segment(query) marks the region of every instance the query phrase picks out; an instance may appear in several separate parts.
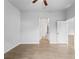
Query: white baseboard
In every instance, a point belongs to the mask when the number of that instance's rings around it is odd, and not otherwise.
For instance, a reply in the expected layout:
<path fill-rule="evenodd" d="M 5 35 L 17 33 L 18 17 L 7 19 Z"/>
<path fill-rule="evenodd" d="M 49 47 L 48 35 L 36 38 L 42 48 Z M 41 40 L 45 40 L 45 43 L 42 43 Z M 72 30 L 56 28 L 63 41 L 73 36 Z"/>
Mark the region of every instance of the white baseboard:
<path fill-rule="evenodd" d="M 50 42 L 50 44 L 69 44 L 66 42 Z"/>
<path fill-rule="evenodd" d="M 39 42 L 21 42 L 21 44 L 39 44 Z"/>
<path fill-rule="evenodd" d="M 39 44 L 39 42 L 21 42 L 21 44 Z M 67 42 L 50 42 L 50 44 L 67 44 Z"/>
<path fill-rule="evenodd" d="M 17 44 L 11 47 L 5 51 L 4 50 L 4 54 L 11 50 L 12 49 L 19 45 L 20 43 Z"/>

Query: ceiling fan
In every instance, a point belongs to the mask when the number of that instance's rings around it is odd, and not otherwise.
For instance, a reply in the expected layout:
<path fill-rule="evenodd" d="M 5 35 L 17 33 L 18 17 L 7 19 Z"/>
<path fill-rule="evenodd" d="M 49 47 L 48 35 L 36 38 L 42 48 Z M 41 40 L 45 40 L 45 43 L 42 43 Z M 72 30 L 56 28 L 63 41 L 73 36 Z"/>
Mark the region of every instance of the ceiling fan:
<path fill-rule="evenodd" d="M 44 5 L 47 6 L 48 5 L 47 0 L 43 0 Z M 32 3 L 35 3 L 39 0 L 33 0 Z"/>

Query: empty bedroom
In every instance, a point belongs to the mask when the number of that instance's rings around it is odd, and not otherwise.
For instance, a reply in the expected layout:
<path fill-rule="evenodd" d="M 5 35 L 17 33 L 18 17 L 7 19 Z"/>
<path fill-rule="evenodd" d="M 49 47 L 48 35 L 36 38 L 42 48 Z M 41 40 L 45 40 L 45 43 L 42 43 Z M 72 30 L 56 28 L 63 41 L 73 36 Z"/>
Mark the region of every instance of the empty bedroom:
<path fill-rule="evenodd" d="M 75 53 L 74 42 L 75 38 L 74 40 L 75 32 L 75 0 L 4 0 L 4 59 L 75 59 Z"/>

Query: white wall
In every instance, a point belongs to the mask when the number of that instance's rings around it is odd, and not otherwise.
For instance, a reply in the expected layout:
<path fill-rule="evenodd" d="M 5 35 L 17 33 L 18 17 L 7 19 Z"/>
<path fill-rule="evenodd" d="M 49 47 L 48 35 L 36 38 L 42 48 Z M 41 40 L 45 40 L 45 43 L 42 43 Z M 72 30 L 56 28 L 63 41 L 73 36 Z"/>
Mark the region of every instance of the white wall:
<path fill-rule="evenodd" d="M 68 20 L 74 17 L 75 15 L 75 2 L 70 8 L 66 9 L 65 13 L 66 15 L 66 20 Z"/>
<path fill-rule="evenodd" d="M 5 33 L 4 38 L 5 43 L 4 41 L 5 45 L 4 50 L 6 52 L 13 48 L 19 43 L 19 41 L 20 37 L 19 39 L 20 31 L 20 12 L 13 6 L 7 1 L 9 0 L 5 0 L 5 10 L 4 11 L 5 13 L 4 18 L 5 16 L 4 25 L 5 25 L 4 29 Z"/>
<path fill-rule="evenodd" d="M 39 24 L 39 18 L 42 17 L 48 17 L 50 20 L 50 32 L 49 41 L 50 39 L 51 43 L 55 43 L 56 41 L 56 20 L 64 20 L 65 18 L 65 16 L 63 12 L 22 12 L 21 15 L 21 34 L 22 36 L 20 42 L 23 43 L 38 43 L 40 39 L 40 35 Z"/>
<path fill-rule="evenodd" d="M 75 32 L 75 2 L 71 7 L 66 10 L 66 19 L 68 23 L 68 30 L 69 36 L 71 34 L 72 36 Z"/>
<path fill-rule="evenodd" d="M 68 24 L 68 34 L 70 35 L 74 35 L 75 33 L 75 17 L 74 17 L 72 18 L 71 18 L 67 20 Z"/>

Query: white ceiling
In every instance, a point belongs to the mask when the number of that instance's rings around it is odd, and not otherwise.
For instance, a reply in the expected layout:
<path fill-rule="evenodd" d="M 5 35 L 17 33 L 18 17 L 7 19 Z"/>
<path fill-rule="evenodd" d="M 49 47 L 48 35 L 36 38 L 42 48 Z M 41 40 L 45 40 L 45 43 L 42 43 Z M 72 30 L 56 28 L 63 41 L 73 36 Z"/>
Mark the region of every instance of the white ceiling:
<path fill-rule="evenodd" d="M 48 2 L 48 6 L 46 8 L 44 5 L 42 1 L 43 0 L 38 0 L 38 2 L 34 4 L 32 4 L 32 0 L 10 0 L 8 1 L 20 10 L 23 11 L 29 10 L 30 11 L 34 11 L 32 10 L 37 11 L 44 11 L 42 10 L 46 11 L 44 10 L 48 11 L 52 11 L 65 9 L 71 6 L 74 2 L 74 0 L 47 0 Z"/>

